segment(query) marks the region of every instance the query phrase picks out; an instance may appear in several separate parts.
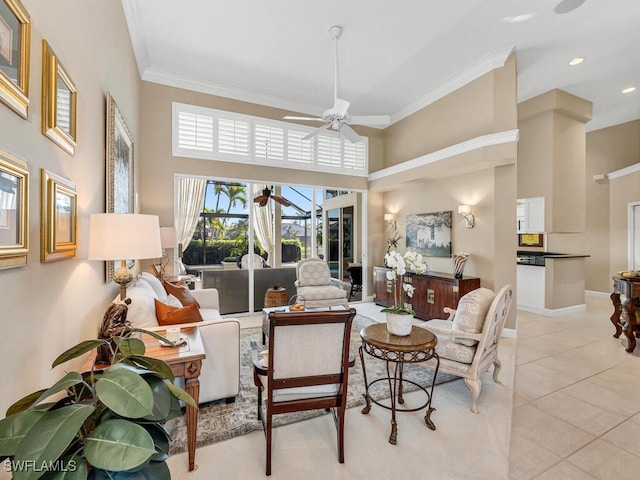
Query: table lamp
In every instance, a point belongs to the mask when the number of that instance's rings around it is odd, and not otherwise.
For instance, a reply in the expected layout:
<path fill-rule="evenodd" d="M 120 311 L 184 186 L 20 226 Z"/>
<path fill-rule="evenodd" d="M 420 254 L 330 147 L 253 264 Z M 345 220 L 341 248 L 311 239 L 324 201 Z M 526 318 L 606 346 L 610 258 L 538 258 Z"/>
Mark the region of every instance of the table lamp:
<path fill-rule="evenodd" d="M 120 298 L 124 299 L 126 295 L 126 285 L 132 280 L 133 276 L 126 265 L 126 261 L 161 257 L 162 253 L 159 222 L 159 218 L 155 215 L 135 214 L 101 213 L 99 214 L 90 214 L 88 260 L 120 261 L 122 266 L 113 274 L 113 280 L 120 285 Z"/>
<path fill-rule="evenodd" d="M 169 259 L 166 253 L 166 249 L 169 248 L 174 249 L 177 245 L 176 236 L 176 232 L 175 227 L 160 227 L 161 244 L 162 252 L 162 261 L 161 261 L 163 268 L 166 267 L 169 262 Z"/>

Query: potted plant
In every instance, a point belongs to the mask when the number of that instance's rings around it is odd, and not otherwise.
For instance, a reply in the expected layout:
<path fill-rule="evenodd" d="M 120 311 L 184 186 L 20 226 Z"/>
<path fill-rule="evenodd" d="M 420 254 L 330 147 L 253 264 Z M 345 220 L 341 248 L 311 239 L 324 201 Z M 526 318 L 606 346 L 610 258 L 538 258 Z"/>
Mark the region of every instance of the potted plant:
<path fill-rule="evenodd" d="M 115 337 L 112 345 L 105 339 L 87 340 L 65 351 L 52 363 L 52 368 L 104 345 L 112 349 L 112 364 L 103 368 L 97 366 L 83 373 L 71 371 L 49 388 L 32 393 L 13 404 L 0 422 L 0 460 L 9 458 L 14 480 L 33 480 L 38 478 L 57 479 L 171 479 L 170 473 L 165 461 L 168 457 L 170 437 L 164 425 L 166 421 L 181 414 L 179 399 L 195 407 L 194 399 L 183 390 L 173 385 L 174 376 L 170 368 L 164 361 L 146 356 L 144 342 L 129 335 L 138 332 L 143 332 L 164 341 L 168 341 L 156 333 L 133 329 L 127 336 Z"/>
<path fill-rule="evenodd" d="M 385 265 L 391 269 L 387 273 L 387 277 L 393 284 L 393 291 L 394 305 L 380 311 L 387 314 L 387 328 L 390 333 L 400 336 L 405 336 L 411 334 L 412 324 L 412 319 L 415 314 L 410 305 L 405 302 L 405 294 L 407 299 L 412 298 L 415 288 L 409 283 L 405 283 L 403 277 L 406 273 L 408 269 L 418 274 L 422 274 L 428 271 L 428 266 L 423 261 L 422 255 L 409 251 L 403 256 L 394 250 L 385 255 Z"/>

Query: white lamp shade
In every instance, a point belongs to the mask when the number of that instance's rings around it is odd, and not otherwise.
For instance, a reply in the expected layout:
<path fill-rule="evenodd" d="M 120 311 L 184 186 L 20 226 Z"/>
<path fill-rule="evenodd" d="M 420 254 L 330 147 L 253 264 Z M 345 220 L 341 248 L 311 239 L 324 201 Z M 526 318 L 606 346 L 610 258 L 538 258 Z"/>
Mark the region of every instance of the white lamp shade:
<path fill-rule="evenodd" d="M 471 213 L 471 206 L 469 205 L 459 205 L 458 208 L 458 213 L 464 215 L 472 214 Z"/>
<path fill-rule="evenodd" d="M 175 227 L 160 227 L 161 245 L 162 249 L 169 248 L 174 248 L 177 246 L 176 237 L 176 232 Z"/>
<path fill-rule="evenodd" d="M 102 214 L 90 214 L 88 260 L 131 260 L 153 258 L 158 258 L 162 256 L 159 220 L 157 215 L 100 213 Z"/>

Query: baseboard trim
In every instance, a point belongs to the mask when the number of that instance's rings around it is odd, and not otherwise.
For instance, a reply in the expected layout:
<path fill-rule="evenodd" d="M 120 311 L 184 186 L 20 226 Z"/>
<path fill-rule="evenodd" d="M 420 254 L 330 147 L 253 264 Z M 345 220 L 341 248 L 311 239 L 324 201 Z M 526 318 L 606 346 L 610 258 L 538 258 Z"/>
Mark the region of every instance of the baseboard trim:
<path fill-rule="evenodd" d="M 588 296 L 602 298 L 609 298 L 611 294 L 610 292 L 602 292 L 589 290 L 585 290 L 585 295 Z"/>
<path fill-rule="evenodd" d="M 523 306 L 517 306 L 518 310 L 534 313 L 549 317 L 558 317 L 572 314 L 586 311 L 586 304 L 577 305 L 558 309 L 550 309 L 533 307 Z"/>

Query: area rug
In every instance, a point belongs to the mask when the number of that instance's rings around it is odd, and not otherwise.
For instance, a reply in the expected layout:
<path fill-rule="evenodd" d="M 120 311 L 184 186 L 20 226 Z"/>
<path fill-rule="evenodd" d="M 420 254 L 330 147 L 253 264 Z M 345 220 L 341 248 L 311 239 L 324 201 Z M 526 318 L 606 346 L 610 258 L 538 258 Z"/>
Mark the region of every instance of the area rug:
<path fill-rule="evenodd" d="M 261 327 L 241 329 L 240 349 L 241 355 L 240 380 L 240 390 L 233 403 L 217 402 L 201 405 L 199 411 L 197 434 L 197 448 L 222 441 L 257 430 L 262 430 L 262 423 L 257 417 L 257 389 L 253 381 L 250 340 L 255 339 L 261 346 Z M 356 356 L 356 365 L 349 370 L 347 408 L 365 405 L 363 394 L 365 390 L 361 363 L 358 352 L 361 341 L 359 333 L 362 328 L 376 322 L 368 317 L 359 314 L 354 318 L 350 341 L 352 350 Z M 186 418 L 183 414 L 167 423 L 167 427 L 172 437 L 171 454 L 186 452 L 187 439 L 186 430 Z M 403 377 L 421 385 L 430 385 L 433 377 L 432 371 L 415 364 L 405 364 Z M 275 416 L 273 422 L 276 427 L 312 418 L 327 413 L 323 410 L 309 411 Z M 385 362 L 367 355 L 365 358 L 368 381 L 387 376 Z M 384 382 L 379 382 L 370 388 L 370 393 L 373 398 L 381 400 L 389 397 L 388 384 Z M 436 384 L 447 382 L 460 377 L 439 373 L 436 380 Z M 405 387 L 405 393 L 417 389 L 408 383 Z"/>

